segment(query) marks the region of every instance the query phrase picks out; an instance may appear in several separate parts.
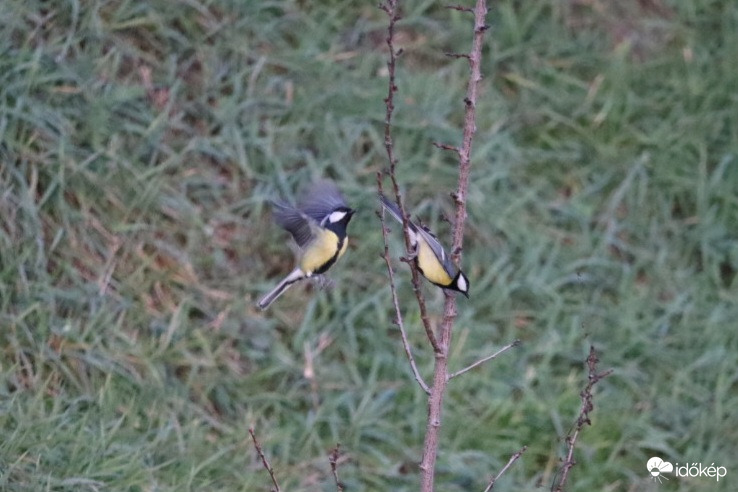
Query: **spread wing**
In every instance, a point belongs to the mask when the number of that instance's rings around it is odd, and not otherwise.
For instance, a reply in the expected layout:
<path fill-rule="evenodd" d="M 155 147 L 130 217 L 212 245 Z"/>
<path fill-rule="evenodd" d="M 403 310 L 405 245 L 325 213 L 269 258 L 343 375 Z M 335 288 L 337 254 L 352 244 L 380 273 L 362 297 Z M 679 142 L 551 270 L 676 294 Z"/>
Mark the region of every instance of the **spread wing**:
<path fill-rule="evenodd" d="M 300 248 L 304 248 L 314 237 L 313 230 L 315 224 L 312 218 L 302 213 L 298 210 L 286 204 L 278 202 L 273 202 L 273 210 L 275 221 L 292 235 L 294 239 Z"/>
<path fill-rule="evenodd" d="M 306 215 L 320 224 L 326 216 L 340 207 L 348 207 L 343 196 L 333 182 L 326 180 L 321 180 L 310 186 L 302 196 L 298 204 L 298 208 Z"/>

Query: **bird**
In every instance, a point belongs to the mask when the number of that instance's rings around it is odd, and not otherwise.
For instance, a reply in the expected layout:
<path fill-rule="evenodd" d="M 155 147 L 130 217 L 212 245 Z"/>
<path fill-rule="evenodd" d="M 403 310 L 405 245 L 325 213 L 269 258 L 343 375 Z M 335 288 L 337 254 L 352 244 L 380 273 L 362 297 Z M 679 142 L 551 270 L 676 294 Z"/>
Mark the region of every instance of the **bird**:
<path fill-rule="evenodd" d="M 291 234 L 300 249 L 297 266 L 275 287 L 258 301 L 258 308 L 265 310 L 292 285 L 302 280 L 325 273 L 345 253 L 348 243 L 347 226 L 356 211 L 348 206 L 345 199 L 333 182 L 326 180 L 320 180 L 309 187 L 295 206 L 282 202 L 272 202 L 275 222 Z"/>
<path fill-rule="evenodd" d="M 435 235 L 425 226 L 408 221 L 410 241 L 414 251 L 414 261 L 421 274 L 433 284 L 444 289 L 459 292 L 469 298 L 469 278 L 459 269 L 453 263 Z M 403 222 L 402 215 L 399 207 L 384 195 L 380 193 L 379 197 L 383 207 L 399 222 Z"/>

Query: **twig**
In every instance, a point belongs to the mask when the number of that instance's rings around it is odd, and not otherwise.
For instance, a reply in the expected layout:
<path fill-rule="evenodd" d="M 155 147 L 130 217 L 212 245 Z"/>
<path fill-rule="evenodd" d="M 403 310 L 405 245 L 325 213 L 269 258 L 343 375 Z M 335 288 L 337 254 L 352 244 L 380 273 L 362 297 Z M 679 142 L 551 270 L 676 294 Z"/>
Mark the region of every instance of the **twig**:
<path fill-rule="evenodd" d="M 552 486 L 552 490 L 556 492 L 561 492 L 567 480 L 569 472 L 576 463 L 573 457 L 575 447 L 579 434 L 585 425 L 591 425 L 589 414 L 594 408 L 592 391 L 595 384 L 612 373 L 612 369 L 597 373 L 596 365 L 599 361 L 596 354 L 594 347 L 590 345 L 590 351 L 586 361 L 588 368 L 588 383 L 580 394 L 582 402 L 573 434 L 567 437 L 568 450 L 567 457 L 561 469 L 561 477 L 556 487 Z"/>
<path fill-rule="evenodd" d="M 261 447 L 257 439 L 255 434 L 254 427 L 250 425 L 249 429 L 249 433 L 252 439 L 256 451 L 260 458 L 262 462 L 263 466 L 268 472 L 274 485 L 274 492 L 280 492 L 281 490 L 277 481 L 273 470 L 262 451 Z"/>
<path fill-rule="evenodd" d="M 448 9 L 466 12 L 472 12 L 475 11 L 471 8 L 465 7 L 458 5 L 448 5 L 444 8 Z"/>
<path fill-rule="evenodd" d="M 474 33 L 469 58 L 470 75 L 465 100 L 465 113 L 462 143 L 459 149 L 459 176 L 457 189 L 454 195 L 456 210 L 453 232 L 452 259 L 457 266 L 461 260 L 464 228 L 466 217 L 466 198 L 468 190 L 473 136 L 476 132 L 475 115 L 478 85 L 482 78 L 481 70 L 482 47 L 484 34 L 487 29 L 485 22 L 487 11 L 486 0 L 476 0 L 474 11 Z M 434 480 L 444 393 L 448 379 L 447 366 L 453 328 L 457 313 L 456 299 L 453 294 L 446 293 L 443 318 L 440 329 L 440 344 L 442 352 L 436 354 L 432 390 L 430 396 L 423 457 L 421 463 L 421 492 L 432 492 L 434 488 Z"/>
<path fill-rule="evenodd" d="M 508 468 L 516 461 L 520 458 L 523 453 L 527 450 L 527 446 L 523 446 L 519 451 L 513 454 L 507 463 L 500 471 L 497 475 L 493 477 L 483 492 L 490 492 L 497 481 Z"/>
<path fill-rule="evenodd" d="M 440 149 L 445 150 L 452 151 L 458 154 L 459 152 L 459 148 L 455 146 L 446 144 L 444 144 L 437 142 L 432 142 L 432 145 Z"/>
<path fill-rule="evenodd" d="M 389 255 L 388 240 L 388 232 L 384 218 L 384 207 L 382 210 L 379 214 L 381 224 L 384 243 L 384 252 L 382 256 L 386 262 L 389 277 L 391 293 L 396 316 L 395 321 L 400 330 L 403 346 L 415 378 L 418 383 L 428 395 L 431 391 L 418 371 L 404 327 L 404 325 L 394 280 L 394 274 Z M 380 193 L 383 192 L 381 173 L 377 173 L 377 185 Z"/>
<path fill-rule="evenodd" d="M 331 451 L 329 455 L 329 461 L 331 468 L 332 473 L 335 481 L 338 492 L 343 492 L 344 488 L 342 484 L 339 480 L 337 469 L 338 467 L 338 463 L 340 443 L 337 443 L 335 447 Z"/>
<path fill-rule="evenodd" d="M 495 358 L 499 355 L 512 348 L 520 345 L 522 341 L 516 339 L 496 352 L 479 360 L 468 366 L 449 375 L 448 378 L 449 380 L 454 378 L 465 373 L 486 362 Z"/>
<path fill-rule="evenodd" d="M 398 89 L 395 81 L 396 63 L 397 53 L 394 46 L 394 37 L 395 25 L 399 21 L 400 16 L 396 0 L 388 0 L 379 7 L 388 14 L 389 20 L 386 42 L 389 50 L 388 73 L 388 94 L 384 100 L 386 107 L 384 142 L 390 165 L 389 174 L 397 204 L 401 212 L 406 251 L 409 257 L 412 251 L 410 236 L 409 218 L 406 212 L 395 174 L 395 170 L 398 160 L 395 154 L 391 129 L 391 125 L 394 108 L 394 96 Z M 427 336 L 436 354 L 440 353 L 441 349 L 429 320 L 424 297 L 421 289 L 420 276 L 415 262 L 408 262 L 410 268 L 413 288 L 418 304 L 422 323 Z"/>

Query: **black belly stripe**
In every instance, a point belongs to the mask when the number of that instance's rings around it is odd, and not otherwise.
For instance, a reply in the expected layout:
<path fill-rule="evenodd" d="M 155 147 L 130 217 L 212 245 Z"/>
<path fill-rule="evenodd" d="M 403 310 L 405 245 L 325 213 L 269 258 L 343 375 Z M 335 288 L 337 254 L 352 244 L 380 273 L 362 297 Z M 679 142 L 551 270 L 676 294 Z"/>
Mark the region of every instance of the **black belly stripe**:
<path fill-rule="evenodd" d="M 328 270 L 337 260 L 340 252 L 343 246 L 346 237 L 339 239 L 337 246 L 336 252 L 331 259 L 330 259 L 324 264 L 313 272 L 313 274 L 322 274 Z"/>

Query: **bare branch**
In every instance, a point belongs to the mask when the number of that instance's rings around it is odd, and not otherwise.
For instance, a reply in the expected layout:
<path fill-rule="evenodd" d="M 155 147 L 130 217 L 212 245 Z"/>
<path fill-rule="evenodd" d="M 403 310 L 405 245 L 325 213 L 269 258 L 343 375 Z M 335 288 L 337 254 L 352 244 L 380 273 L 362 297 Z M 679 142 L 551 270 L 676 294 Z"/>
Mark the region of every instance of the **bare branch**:
<path fill-rule="evenodd" d="M 448 378 L 449 380 L 454 378 L 465 373 L 486 362 L 495 358 L 506 351 L 521 344 L 520 340 L 516 339 L 496 352 L 479 360 L 468 366 L 449 375 Z"/>
<path fill-rule="evenodd" d="M 329 455 L 329 461 L 331 468 L 332 473 L 335 481 L 338 492 L 343 492 L 344 490 L 343 484 L 339 481 L 338 474 L 337 470 L 338 466 L 339 453 L 340 443 L 337 443 L 335 447 L 331 451 Z"/>
<path fill-rule="evenodd" d="M 488 9 L 485 0 L 477 0 L 474 11 L 475 17 L 475 27 L 472 48 L 469 55 L 470 75 L 465 100 L 465 114 L 462 145 L 459 151 L 459 179 L 457 193 L 457 204 L 453 242 L 454 258 L 457 263 L 462 258 L 460 253 L 463 243 L 463 236 L 464 222 L 466 218 L 466 198 L 468 187 L 473 137 L 476 132 L 476 103 L 478 92 L 478 85 L 482 78 L 481 71 L 481 59 L 483 39 L 486 28 L 485 20 Z"/>
<path fill-rule="evenodd" d="M 381 224 L 384 243 L 384 252 L 382 256 L 386 262 L 390 283 L 391 292 L 396 315 L 395 321 L 400 330 L 403 346 L 407 356 L 416 381 L 427 394 L 430 394 L 430 390 L 420 374 L 417 368 L 405 330 L 394 280 L 394 274 L 389 255 L 388 240 L 388 230 L 385 224 L 384 215 L 384 207 L 379 214 Z M 379 193 L 382 193 L 383 189 L 382 187 L 381 172 L 377 176 Z"/>
<path fill-rule="evenodd" d="M 396 59 L 401 50 L 395 51 L 394 40 L 395 26 L 400 17 L 396 0 L 388 0 L 379 6 L 389 16 L 389 22 L 386 41 L 390 54 L 390 58 L 387 65 L 388 69 L 388 94 L 384 100 L 386 107 L 384 143 L 390 165 L 389 174 L 397 204 L 401 212 L 406 251 L 410 255 L 412 250 L 410 236 L 409 218 L 405 208 L 396 177 L 395 171 L 398 160 L 394 152 L 393 138 L 391 132 L 391 125 L 394 108 L 394 96 L 398 89 L 396 83 Z M 425 299 L 422 292 L 419 272 L 414 262 L 407 262 L 410 266 L 413 289 L 419 308 L 421 320 L 427 336 L 436 354 L 440 353 L 441 349 L 437 341 L 428 317 Z"/>
<path fill-rule="evenodd" d="M 586 361 L 588 369 L 588 383 L 580 394 L 582 401 L 578 418 L 575 425 L 573 434 L 570 434 L 566 439 L 568 447 L 567 457 L 562 467 L 560 479 L 554 490 L 558 492 L 562 491 L 567 480 L 569 472 L 576 463 L 573 457 L 575 446 L 579 435 L 585 425 L 592 425 L 588 415 L 594 409 L 593 396 L 592 390 L 595 384 L 612 373 L 612 369 L 597 373 L 596 365 L 599 361 L 596 354 L 594 347 L 590 345 L 590 351 Z"/>
<path fill-rule="evenodd" d="M 519 451 L 513 454 L 507 463 L 500 471 L 497 475 L 493 477 L 483 492 L 490 492 L 494 486 L 497 481 L 502 475 L 514 462 L 518 460 L 527 449 L 527 446 L 523 446 Z"/>
<path fill-rule="evenodd" d="M 465 112 L 462 142 L 458 152 L 459 160 L 459 176 L 457 189 L 455 193 L 456 210 L 453 231 L 452 259 L 456 265 L 460 264 L 463 245 L 463 236 L 466 217 L 466 199 L 469 182 L 473 138 L 476 132 L 476 103 L 479 83 L 482 79 L 481 70 L 482 48 L 487 10 L 486 0 L 476 0 L 474 11 L 474 33 L 469 58 L 470 75 L 465 99 Z M 448 379 L 448 354 L 451 343 L 453 327 L 457 314 L 456 298 L 452 293 L 446 293 L 443 318 L 440 329 L 440 344 L 442 352 L 436 354 L 433 383 L 429 403 L 429 416 L 426 428 L 423 458 L 420 467 L 422 471 L 421 488 L 422 492 L 432 492 L 434 488 L 434 478 L 442 411 L 443 397 Z"/>
<path fill-rule="evenodd" d="M 254 427 L 250 426 L 248 430 L 253 442 L 256 451 L 262 462 L 263 466 L 268 472 L 274 485 L 273 492 L 282 492 L 277 481 L 273 470 L 271 466 L 263 453 L 260 445 L 257 439 L 255 434 Z"/>
<path fill-rule="evenodd" d="M 447 52 L 446 51 L 445 56 L 453 58 L 464 58 L 468 60 L 471 57 L 467 54 L 463 54 Z"/>

